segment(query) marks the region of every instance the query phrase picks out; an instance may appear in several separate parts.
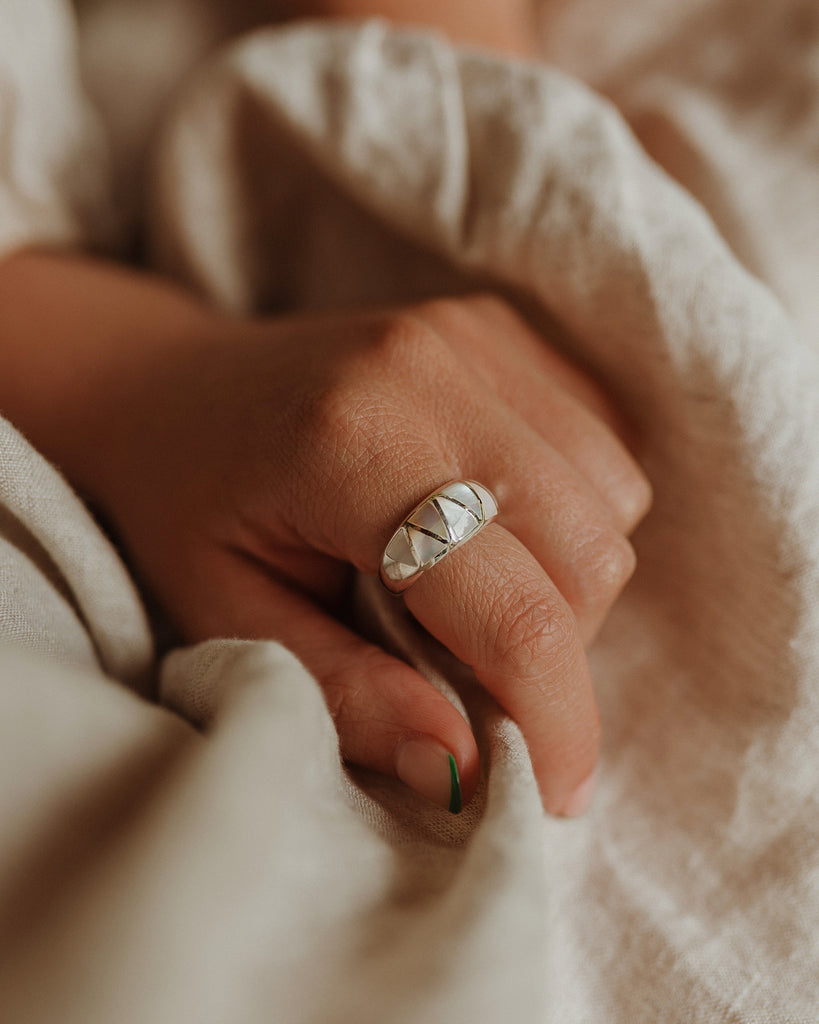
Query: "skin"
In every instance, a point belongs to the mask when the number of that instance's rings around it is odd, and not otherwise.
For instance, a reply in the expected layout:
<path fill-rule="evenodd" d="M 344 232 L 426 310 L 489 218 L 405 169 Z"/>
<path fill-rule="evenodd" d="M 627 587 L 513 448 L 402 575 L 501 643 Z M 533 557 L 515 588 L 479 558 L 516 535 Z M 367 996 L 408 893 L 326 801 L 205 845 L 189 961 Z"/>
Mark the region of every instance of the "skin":
<path fill-rule="evenodd" d="M 391 774 L 407 741 L 427 741 L 454 755 L 467 801 L 476 788 L 480 767 L 474 737 L 458 711 L 410 667 L 353 633 L 342 620 L 352 569 L 375 576 L 384 546 L 406 513 L 434 487 L 453 478 L 473 478 L 492 488 L 501 503 L 500 518 L 422 577 L 403 598 L 420 623 L 463 662 L 520 725 L 528 742 L 545 809 L 554 813 L 579 814 L 588 802 L 601 731 L 584 651 L 635 567 L 628 536 L 650 507 L 651 487 L 622 440 L 621 420 L 597 386 L 553 350 L 505 304 L 489 296 L 440 300 L 405 309 L 345 311 L 332 315 L 263 319 L 230 319 L 164 281 L 135 271 L 67 254 L 27 252 L 0 261 L 0 409 L 63 471 L 110 527 L 140 584 L 187 642 L 224 635 L 278 639 L 297 654 L 321 684 L 338 728 L 343 755 L 352 762 Z M 509 0 L 432 3 L 401 0 L 282 0 L 270 10 L 277 17 L 386 15 L 401 23 L 432 25 L 457 40 L 526 55 L 532 47 L 529 5 Z"/>
<path fill-rule="evenodd" d="M 528 742 L 546 810 L 573 814 L 573 797 L 594 770 L 599 744 L 599 723 L 584 650 L 635 567 L 634 554 L 626 538 L 649 506 L 651 488 L 617 434 L 617 417 L 597 388 L 549 347 L 501 301 L 485 296 L 432 302 L 406 309 L 354 311 L 322 316 L 243 320 L 225 317 L 161 281 L 123 268 L 46 253 L 23 253 L 0 264 L 0 402 L 5 413 L 64 472 L 111 526 L 136 576 L 187 641 L 223 635 L 279 639 L 297 654 L 322 684 L 348 760 L 390 774 L 407 739 L 431 739 L 454 755 L 468 800 L 480 775 L 476 743 L 463 717 L 415 671 L 350 631 L 339 619 L 352 567 L 374 576 L 388 538 L 408 510 L 437 484 L 456 477 L 476 478 L 497 493 L 502 517 L 420 579 L 404 597 L 414 617 L 462 661 L 519 723 Z"/>
<path fill-rule="evenodd" d="M 433 27 L 449 36 L 455 42 L 492 49 L 511 54 L 529 57 L 536 55 L 537 29 L 533 3 L 517 0 L 448 0 L 444 4 L 438 0 L 279 0 L 273 6 L 279 18 L 285 20 L 294 17 L 345 17 L 349 18 L 384 17 L 399 24 L 415 27 Z"/>

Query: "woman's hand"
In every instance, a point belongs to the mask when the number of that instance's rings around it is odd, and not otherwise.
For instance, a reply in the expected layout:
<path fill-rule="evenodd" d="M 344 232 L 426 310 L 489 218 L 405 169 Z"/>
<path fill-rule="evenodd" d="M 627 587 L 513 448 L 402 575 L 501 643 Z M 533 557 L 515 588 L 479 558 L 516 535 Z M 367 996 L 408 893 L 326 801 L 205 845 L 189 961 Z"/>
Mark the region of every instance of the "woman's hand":
<path fill-rule="evenodd" d="M 474 740 L 460 714 L 414 670 L 348 630 L 333 614 L 346 594 L 350 565 L 372 576 L 391 533 L 416 502 L 450 478 L 475 478 L 496 492 L 501 518 L 428 572 L 406 594 L 405 601 L 420 623 L 461 659 L 519 723 L 528 741 L 546 808 L 567 814 L 577 809 L 575 793 L 594 770 L 600 728 L 583 650 L 635 566 L 627 536 L 649 504 L 648 485 L 623 446 L 597 413 L 606 408 L 590 385 L 545 347 L 509 309 L 492 299 L 433 302 L 415 309 L 219 326 L 211 343 L 176 349 L 163 368 L 113 395 L 109 413 L 107 472 L 98 476 L 96 497 L 114 523 L 137 570 L 187 639 L 224 635 L 277 638 L 295 652 L 323 685 L 348 760 L 399 776 L 441 802 L 449 803 L 448 751 L 454 754 L 467 795 L 477 783 L 478 763 Z"/>
<path fill-rule="evenodd" d="M 416 503 L 451 478 L 476 479 L 497 494 L 501 516 L 419 579 L 403 598 L 419 622 L 472 670 L 524 731 L 546 809 L 572 815 L 583 811 L 598 751 L 599 725 L 584 650 L 635 567 L 627 537 L 649 506 L 650 486 L 618 437 L 615 417 L 593 384 L 550 349 L 505 304 L 486 297 L 432 302 L 406 310 L 338 314 L 266 321 L 235 321 L 182 307 L 182 316 L 160 315 L 153 304 L 132 302 L 135 324 L 120 333 L 129 360 L 95 351 L 93 395 L 71 395 L 58 410 L 43 399 L 53 427 L 38 439 L 110 520 L 138 576 L 188 641 L 228 635 L 277 639 L 297 654 L 322 685 L 348 760 L 400 778 L 445 807 L 450 801 L 449 753 L 457 763 L 466 799 L 474 792 L 479 772 L 476 742 L 460 713 L 414 670 L 349 630 L 335 614 L 346 596 L 352 567 L 373 576 L 392 532 Z M 135 344 L 140 323 L 157 324 L 156 332 Z M 172 339 L 156 340 L 173 318 L 180 326 Z M 105 315 L 117 322 L 117 303 L 108 298 Z"/>

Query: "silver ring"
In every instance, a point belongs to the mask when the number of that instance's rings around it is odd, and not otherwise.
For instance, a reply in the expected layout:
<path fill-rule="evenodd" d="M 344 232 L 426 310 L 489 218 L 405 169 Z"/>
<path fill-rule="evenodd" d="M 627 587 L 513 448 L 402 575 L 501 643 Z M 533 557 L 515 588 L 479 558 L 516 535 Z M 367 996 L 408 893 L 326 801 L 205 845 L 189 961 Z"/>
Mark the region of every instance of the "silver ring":
<path fill-rule="evenodd" d="M 433 492 L 415 507 L 395 532 L 386 547 L 382 559 L 379 573 L 382 582 L 394 595 L 403 592 L 426 571 L 459 546 L 473 537 L 499 514 L 495 497 L 487 488 L 473 481 L 456 480 L 448 483 Z"/>

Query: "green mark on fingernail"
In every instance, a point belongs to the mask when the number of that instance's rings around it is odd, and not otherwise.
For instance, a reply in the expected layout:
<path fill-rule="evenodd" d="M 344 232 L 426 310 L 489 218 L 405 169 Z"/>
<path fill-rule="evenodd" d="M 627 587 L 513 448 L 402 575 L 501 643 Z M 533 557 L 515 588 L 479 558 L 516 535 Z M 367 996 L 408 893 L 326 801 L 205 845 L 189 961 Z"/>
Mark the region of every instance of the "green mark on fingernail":
<path fill-rule="evenodd" d="M 453 756 L 449 753 L 450 781 L 451 787 L 449 808 L 449 812 L 455 814 L 459 813 L 462 809 L 462 797 L 460 780 L 457 765 Z"/>

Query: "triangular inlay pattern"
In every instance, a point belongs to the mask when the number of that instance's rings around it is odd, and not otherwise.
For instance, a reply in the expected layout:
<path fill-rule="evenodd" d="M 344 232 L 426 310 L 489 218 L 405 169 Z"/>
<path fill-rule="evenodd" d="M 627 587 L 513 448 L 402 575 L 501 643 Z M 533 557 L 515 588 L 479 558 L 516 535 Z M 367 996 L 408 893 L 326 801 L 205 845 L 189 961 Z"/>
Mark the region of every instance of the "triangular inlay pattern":
<path fill-rule="evenodd" d="M 450 545 L 449 539 L 444 540 L 425 531 L 409 526 L 407 528 L 411 538 L 413 547 L 418 555 L 422 568 L 432 563 L 446 553 Z"/>
<path fill-rule="evenodd" d="M 408 521 L 408 525 L 417 527 L 437 537 L 444 542 L 449 543 L 450 536 L 445 522 L 435 500 L 430 500 L 414 513 Z"/>
<path fill-rule="evenodd" d="M 480 518 L 482 517 L 482 510 L 481 501 L 477 494 L 467 483 L 459 481 L 446 489 L 446 496 L 460 503 L 471 510 Z"/>
<path fill-rule="evenodd" d="M 421 560 L 414 548 L 407 529 L 404 525 L 392 538 L 385 552 L 383 563 L 384 569 L 389 578 L 396 580 L 406 579 L 418 572 L 421 566 Z"/>
<path fill-rule="evenodd" d="M 455 481 L 431 496 L 415 509 L 391 538 L 382 560 L 382 575 L 396 585 L 397 591 L 405 588 L 414 577 L 446 555 L 451 549 L 467 539 L 498 513 L 493 495 L 479 484 L 472 485 L 463 481 Z"/>
<path fill-rule="evenodd" d="M 460 503 L 442 496 L 436 500 L 448 524 L 450 535 L 453 541 L 461 541 L 467 538 L 473 531 L 479 527 L 482 521 L 481 516 L 470 508 L 466 507 Z"/>

